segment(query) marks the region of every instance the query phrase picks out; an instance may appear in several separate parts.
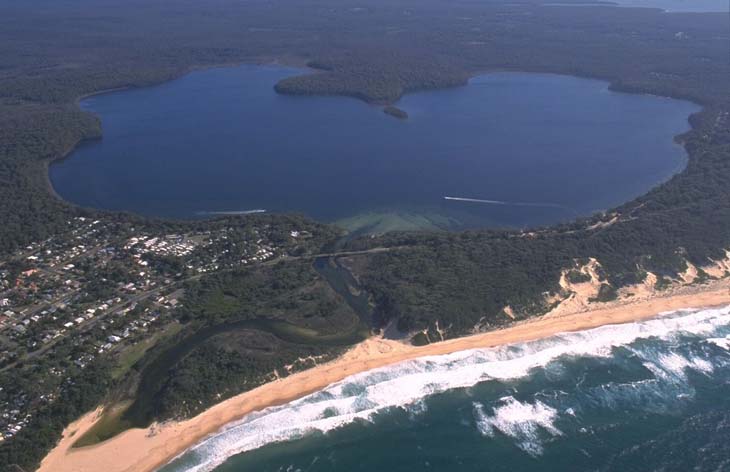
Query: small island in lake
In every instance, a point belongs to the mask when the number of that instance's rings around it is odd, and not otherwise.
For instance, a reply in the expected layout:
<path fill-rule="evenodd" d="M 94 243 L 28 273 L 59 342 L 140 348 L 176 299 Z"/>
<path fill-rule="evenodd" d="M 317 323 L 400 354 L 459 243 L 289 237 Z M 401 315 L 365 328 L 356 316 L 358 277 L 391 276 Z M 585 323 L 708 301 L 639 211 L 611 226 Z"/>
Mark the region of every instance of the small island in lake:
<path fill-rule="evenodd" d="M 405 111 L 397 107 L 393 106 L 387 106 L 382 110 L 387 114 L 396 117 L 396 118 L 404 120 L 408 118 L 408 113 Z"/>

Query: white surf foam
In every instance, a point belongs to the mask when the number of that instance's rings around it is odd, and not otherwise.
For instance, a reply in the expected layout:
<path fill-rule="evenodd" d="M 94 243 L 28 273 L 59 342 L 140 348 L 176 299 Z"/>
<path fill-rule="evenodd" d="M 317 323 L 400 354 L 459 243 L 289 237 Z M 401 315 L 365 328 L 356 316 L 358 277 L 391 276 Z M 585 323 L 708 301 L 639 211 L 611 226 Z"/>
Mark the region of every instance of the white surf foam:
<path fill-rule="evenodd" d="M 628 347 L 632 355 L 617 362 L 636 362 L 643 366 L 651 373 L 650 377 L 622 383 L 611 381 L 582 390 L 570 399 L 572 407 L 579 410 L 590 409 L 604 409 L 622 411 L 643 411 L 661 414 L 678 411 L 695 398 L 695 390 L 687 375 L 691 371 L 706 375 L 712 374 L 715 370 L 714 361 L 718 366 L 724 365 L 724 361 L 714 358 L 712 363 L 696 353 L 697 349 L 687 349 L 690 345 L 686 345 L 681 349 L 666 342 L 659 346 L 643 346 L 639 348 Z"/>
<path fill-rule="evenodd" d="M 496 431 L 515 439 L 517 447 L 531 455 L 536 456 L 542 454 L 543 446 L 539 434 L 541 429 L 553 436 L 562 435 L 561 431 L 553 425 L 558 416 L 558 411 L 537 400 L 534 404 L 518 402 L 514 397 L 510 396 L 500 400 L 500 405 L 493 408 L 493 415 L 486 414 L 484 404 L 474 403 L 474 412 L 478 430 L 485 436 L 494 437 Z"/>
<path fill-rule="evenodd" d="M 707 341 L 725 350 L 729 350 L 730 352 L 730 336 L 726 336 L 724 337 L 708 338 Z"/>
<path fill-rule="evenodd" d="M 605 326 L 580 332 L 561 334 L 543 340 L 494 348 L 464 351 L 442 356 L 430 356 L 354 375 L 321 391 L 285 405 L 274 407 L 249 415 L 207 438 L 186 453 L 186 463 L 195 462 L 180 469 L 195 472 L 212 470 L 232 455 L 261 447 L 267 444 L 295 439 L 314 432 L 324 433 L 357 421 L 370 422 L 378 413 L 391 408 L 401 408 L 421 401 L 424 397 L 452 389 L 468 387 L 484 381 L 517 379 L 529 375 L 532 370 L 544 367 L 559 358 L 574 357 L 609 357 L 615 347 L 627 345 L 641 339 L 651 338 L 672 339 L 681 334 L 706 338 L 716 333 L 718 328 L 730 326 L 730 306 L 725 308 L 696 311 L 685 310 L 647 321 Z M 528 405 L 506 400 L 504 406 L 485 418 L 485 424 L 513 437 L 520 436 L 524 449 L 532 454 L 539 453 L 530 436 L 535 428 L 541 428 L 554 435 L 560 432 L 551 425 L 555 414 L 547 405 L 540 403 Z M 709 373 L 713 366 L 702 359 L 663 354 L 654 362 L 647 362 L 647 367 L 657 376 L 683 377 L 687 368 Z M 515 414 L 517 423 L 510 423 L 509 414 Z M 414 407 L 411 413 L 421 408 Z"/>
<path fill-rule="evenodd" d="M 656 361 L 650 361 L 642 363 L 656 376 L 675 382 L 679 381 L 682 382 L 687 380 L 687 371 L 689 369 L 708 374 L 712 373 L 714 369 L 713 365 L 709 362 L 696 356 L 688 357 L 672 351 L 671 353 L 659 354 Z"/>

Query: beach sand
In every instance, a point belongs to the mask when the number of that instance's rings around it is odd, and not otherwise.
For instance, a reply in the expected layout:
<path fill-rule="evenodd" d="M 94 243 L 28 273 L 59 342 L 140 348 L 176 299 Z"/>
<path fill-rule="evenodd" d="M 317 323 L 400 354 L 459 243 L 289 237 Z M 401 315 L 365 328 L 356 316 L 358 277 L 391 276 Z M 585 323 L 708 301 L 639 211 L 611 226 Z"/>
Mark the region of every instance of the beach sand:
<path fill-rule="evenodd" d="M 67 427 L 60 442 L 44 459 L 39 470 L 43 472 L 142 472 L 155 470 L 207 436 L 249 413 L 299 398 L 356 373 L 428 355 L 441 355 L 463 350 L 492 347 L 504 344 L 529 341 L 564 332 L 588 329 L 604 325 L 636 321 L 684 308 L 700 308 L 730 304 L 730 280 L 720 280 L 701 286 L 684 286 L 668 292 L 651 293 L 641 297 L 631 297 L 613 302 L 592 305 L 580 311 L 570 310 L 524 321 L 503 329 L 418 347 L 379 338 L 371 338 L 355 346 L 336 360 L 267 384 L 219 403 L 195 417 L 184 421 L 154 424 L 148 428 L 128 430 L 113 438 L 97 445 L 72 449 L 73 442 L 92 426 L 101 413 L 98 409 L 87 414 Z"/>

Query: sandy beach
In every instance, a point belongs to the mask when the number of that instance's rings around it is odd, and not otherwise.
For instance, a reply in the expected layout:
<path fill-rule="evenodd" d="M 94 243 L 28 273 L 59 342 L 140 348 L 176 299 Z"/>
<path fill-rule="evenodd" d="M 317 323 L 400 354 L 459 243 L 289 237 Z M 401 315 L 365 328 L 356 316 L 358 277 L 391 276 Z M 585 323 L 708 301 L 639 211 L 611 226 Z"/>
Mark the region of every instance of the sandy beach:
<path fill-rule="evenodd" d="M 72 449 L 73 442 L 92 426 L 102 413 L 100 409 L 89 413 L 67 427 L 60 442 L 44 459 L 39 470 L 43 472 L 138 472 L 151 471 L 162 466 L 194 444 L 228 424 L 251 412 L 299 398 L 356 373 L 428 355 L 441 355 L 463 350 L 492 347 L 504 344 L 534 340 L 559 333 L 593 328 L 604 325 L 631 322 L 653 317 L 659 314 L 685 308 L 700 308 L 730 304 L 730 284 L 728 280 L 718 280 L 702 286 L 686 285 L 667 292 L 643 294 L 620 299 L 614 302 L 583 306 L 579 309 L 554 312 L 544 316 L 515 324 L 503 329 L 418 347 L 379 338 L 372 338 L 355 346 L 336 360 L 267 384 L 219 403 L 197 416 L 184 421 L 155 424 L 145 429 L 132 429 L 98 445 Z"/>

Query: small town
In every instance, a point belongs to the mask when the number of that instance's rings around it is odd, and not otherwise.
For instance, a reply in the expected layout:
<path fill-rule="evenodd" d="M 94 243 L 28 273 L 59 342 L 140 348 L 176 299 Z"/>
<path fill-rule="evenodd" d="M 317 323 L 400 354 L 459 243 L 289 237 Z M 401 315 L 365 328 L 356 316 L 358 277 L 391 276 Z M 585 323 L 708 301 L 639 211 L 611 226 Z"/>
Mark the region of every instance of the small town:
<path fill-rule="evenodd" d="M 210 272 L 272 261 L 284 255 L 310 236 L 307 232 L 293 229 L 273 240 L 269 225 L 248 225 L 244 229 L 222 226 L 214 230 L 184 233 L 157 233 L 148 229 L 138 229 L 81 217 L 68 221 L 70 232 L 29 245 L 0 263 L 0 378 L 31 360 L 38 382 L 29 383 L 25 388 L 17 388 L 22 382 L 0 382 L 0 442 L 12 438 L 29 422 L 38 405 L 54 402 L 60 389 L 69 387 L 73 376 L 101 355 L 117 360 L 128 367 L 141 357 L 157 336 L 173 332 L 180 327 L 170 313 L 180 307 L 184 284 Z M 16 389 L 8 392 L 6 386 L 12 384 Z"/>

